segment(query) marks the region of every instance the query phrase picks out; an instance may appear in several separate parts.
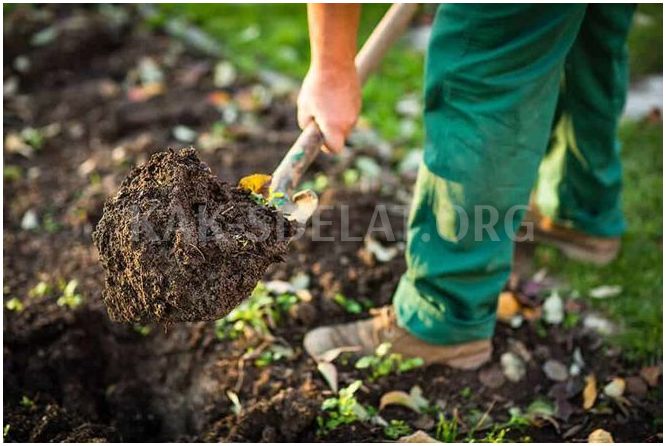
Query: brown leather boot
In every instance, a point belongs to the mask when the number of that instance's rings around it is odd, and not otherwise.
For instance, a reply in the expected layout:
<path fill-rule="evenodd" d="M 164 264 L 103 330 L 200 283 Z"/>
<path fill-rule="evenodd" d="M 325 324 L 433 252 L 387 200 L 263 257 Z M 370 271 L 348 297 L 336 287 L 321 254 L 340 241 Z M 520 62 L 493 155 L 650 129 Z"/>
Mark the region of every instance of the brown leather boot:
<path fill-rule="evenodd" d="M 594 236 L 559 224 L 532 208 L 526 213 L 523 224 L 533 224 L 534 232 L 534 241 L 551 245 L 557 248 L 566 256 L 571 259 L 603 266 L 617 258 L 621 245 L 621 239 L 617 237 L 610 238 Z"/>
<path fill-rule="evenodd" d="M 386 342 L 390 343 L 392 352 L 401 354 L 406 358 L 419 357 L 423 359 L 425 364 L 442 364 L 461 369 L 476 369 L 489 360 L 492 352 L 491 340 L 481 340 L 453 345 L 440 345 L 430 344 L 418 339 L 402 328 L 398 326 L 392 306 L 388 306 L 371 311 L 374 317 L 367 319 L 345 324 L 341 324 L 317 328 L 307 333 L 304 339 L 305 350 L 317 361 L 323 353 L 336 348 L 347 347 L 352 348 L 360 354 L 365 355 L 371 355 L 379 345 Z"/>

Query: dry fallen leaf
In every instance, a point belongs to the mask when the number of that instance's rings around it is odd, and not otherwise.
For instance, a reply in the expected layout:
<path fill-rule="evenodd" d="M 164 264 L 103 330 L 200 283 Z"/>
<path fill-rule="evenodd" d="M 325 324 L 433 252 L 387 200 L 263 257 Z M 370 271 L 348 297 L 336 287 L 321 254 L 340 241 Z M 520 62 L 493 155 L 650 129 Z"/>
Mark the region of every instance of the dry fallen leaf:
<path fill-rule="evenodd" d="M 230 103 L 231 99 L 230 95 L 223 91 L 216 91 L 209 94 L 207 98 L 207 101 L 214 106 L 218 107 L 222 107 L 227 105 Z"/>
<path fill-rule="evenodd" d="M 542 315 L 542 311 L 540 307 L 534 308 L 526 307 L 522 309 L 522 315 L 526 321 L 534 321 L 540 319 Z"/>
<path fill-rule="evenodd" d="M 514 293 L 509 291 L 505 291 L 500 294 L 498 302 L 497 317 L 500 321 L 507 322 L 511 321 L 512 318 L 520 312 L 521 306 L 516 297 Z"/>
<path fill-rule="evenodd" d="M 612 379 L 610 383 L 607 384 L 604 388 L 604 394 L 610 397 L 615 399 L 619 398 L 623 395 L 626 385 L 625 380 L 619 377 L 617 377 Z"/>
<path fill-rule="evenodd" d="M 407 443 L 434 443 L 439 442 L 422 430 L 418 430 L 412 434 L 399 438 L 396 442 Z"/>
<path fill-rule="evenodd" d="M 155 96 L 161 95 L 165 90 L 165 86 L 160 83 L 156 82 L 154 83 L 150 83 L 143 86 L 139 86 L 131 88 L 127 93 L 128 100 L 131 102 L 143 102 Z"/>
<path fill-rule="evenodd" d="M 338 392 L 338 375 L 336 367 L 332 363 L 328 362 L 318 362 L 317 368 L 324 378 L 333 392 L 336 393 Z"/>
<path fill-rule="evenodd" d="M 347 352 L 357 352 L 362 348 L 359 346 L 345 346 L 336 348 L 328 350 L 317 357 L 316 359 L 321 362 L 332 362 L 341 354 Z"/>
<path fill-rule="evenodd" d="M 568 371 L 565 365 L 560 362 L 556 360 L 550 359 L 543 366 L 543 370 L 548 379 L 553 381 L 560 382 L 567 380 L 569 376 Z"/>
<path fill-rule="evenodd" d="M 619 295 L 622 291 L 622 286 L 613 286 L 605 285 L 594 288 L 589 291 L 589 296 L 596 299 L 604 299 L 615 296 Z"/>
<path fill-rule="evenodd" d="M 591 433 L 588 437 L 588 443 L 613 443 L 614 441 L 610 433 L 602 429 L 597 429 Z"/>
<path fill-rule="evenodd" d="M 239 182 L 239 187 L 250 191 L 254 193 L 261 194 L 266 186 L 268 185 L 271 180 L 271 175 L 261 174 L 252 174 L 242 178 Z"/>
<path fill-rule="evenodd" d="M 640 372 L 640 376 L 652 387 L 654 387 L 658 384 L 659 378 L 662 373 L 662 369 L 661 365 L 657 365 L 653 366 L 643 367 Z"/>
<path fill-rule="evenodd" d="M 585 387 L 583 391 L 583 407 L 586 411 L 593 407 L 597 397 L 597 384 L 595 374 L 591 374 L 586 377 L 585 382 Z"/>
<path fill-rule="evenodd" d="M 381 410 L 385 407 L 389 405 L 400 405 L 411 409 L 416 412 L 420 412 L 419 410 L 411 400 L 410 395 L 403 391 L 391 391 L 386 393 L 381 397 L 380 402 L 379 409 Z"/>
<path fill-rule="evenodd" d="M 381 398 L 379 408 L 380 410 L 389 405 L 400 405 L 408 408 L 420 414 L 423 408 L 428 406 L 428 402 L 422 395 L 421 387 L 415 386 L 411 389 L 409 394 L 403 391 L 391 391 L 384 394 Z"/>
<path fill-rule="evenodd" d="M 626 393 L 640 397 L 644 397 L 648 391 L 648 387 L 645 381 L 641 377 L 636 376 L 626 378 Z"/>

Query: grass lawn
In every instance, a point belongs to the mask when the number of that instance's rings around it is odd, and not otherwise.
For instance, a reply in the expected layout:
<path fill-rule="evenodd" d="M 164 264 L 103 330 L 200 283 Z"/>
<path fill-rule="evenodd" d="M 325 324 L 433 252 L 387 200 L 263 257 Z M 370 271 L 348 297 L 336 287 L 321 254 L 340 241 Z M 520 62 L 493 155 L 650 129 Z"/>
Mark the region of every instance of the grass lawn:
<path fill-rule="evenodd" d="M 662 124 L 627 122 L 622 127 L 624 182 L 623 205 L 628 223 L 628 230 L 624 237 L 621 255 L 616 261 L 605 267 L 596 267 L 569 261 L 553 249 L 541 246 L 537 251 L 537 263 L 567 280 L 573 289 L 586 296 L 589 289 L 602 285 L 621 285 L 623 290 L 620 295 L 604 300 L 591 300 L 595 306 L 613 318 L 624 329 L 616 339 L 631 359 L 641 362 L 657 359 L 662 353 L 662 337 L 663 285 L 662 264 L 663 260 L 662 243 L 663 210 L 662 189 L 663 179 Z"/>
<path fill-rule="evenodd" d="M 621 130 L 625 178 L 624 206 L 629 224 L 621 256 L 615 263 L 603 268 L 590 267 L 563 260 L 553 249 L 539 248 L 537 261 L 563 277 L 584 296 L 591 287 L 607 284 L 623 286 L 622 294 L 607 300 L 595 301 L 594 305 L 617 321 L 625 330 L 616 339 L 630 357 L 638 361 L 649 361 L 662 354 L 662 163 L 662 124 L 625 122 Z M 163 17 L 183 17 L 219 40 L 226 56 L 249 76 L 260 68 L 271 68 L 300 80 L 308 68 L 309 54 L 305 5 L 264 4 L 260 5 L 198 4 L 170 4 L 159 6 Z M 423 55 L 402 43 L 390 51 L 379 72 L 368 83 L 364 91 L 364 116 L 384 137 L 393 142 L 398 154 L 406 147 L 422 145 L 422 122 L 418 117 L 414 122 L 418 130 L 409 137 L 400 137 L 400 118 L 395 111 L 396 102 L 407 94 L 420 93 L 422 83 Z M 640 5 L 635 23 L 629 39 L 632 78 L 636 79 L 648 74 L 662 72 L 662 5 Z M 363 5 L 360 41 L 365 39 L 389 5 Z"/>

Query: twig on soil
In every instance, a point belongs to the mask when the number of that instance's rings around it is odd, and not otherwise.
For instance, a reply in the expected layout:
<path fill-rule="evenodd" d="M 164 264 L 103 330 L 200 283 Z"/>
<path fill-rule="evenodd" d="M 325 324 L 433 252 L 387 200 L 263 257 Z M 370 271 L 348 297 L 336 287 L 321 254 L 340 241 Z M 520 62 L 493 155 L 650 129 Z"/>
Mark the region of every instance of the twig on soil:
<path fill-rule="evenodd" d="M 225 214 L 235 208 L 234 207 L 233 205 L 231 206 L 227 209 L 223 211 L 219 214 L 220 216 L 225 215 Z"/>
<path fill-rule="evenodd" d="M 480 418 L 474 427 L 471 431 L 470 434 L 472 434 L 478 430 L 483 424 L 488 417 L 493 408 L 497 401 L 498 400 L 494 399 L 493 400 L 489 407 L 485 412 Z"/>
<path fill-rule="evenodd" d="M 256 357 L 263 352 L 266 348 L 270 346 L 272 342 L 272 338 L 268 340 L 265 340 L 255 349 L 249 352 L 244 353 L 238 360 L 238 379 L 234 388 L 234 391 L 237 393 L 241 391 L 244 379 L 245 373 L 245 361 Z"/>
<path fill-rule="evenodd" d="M 207 260 L 205 256 L 201 250 L 195 245 L 191 243 L 189 243 L 189 245 L 196 249 L 201 255 L 205 263 Z"/>

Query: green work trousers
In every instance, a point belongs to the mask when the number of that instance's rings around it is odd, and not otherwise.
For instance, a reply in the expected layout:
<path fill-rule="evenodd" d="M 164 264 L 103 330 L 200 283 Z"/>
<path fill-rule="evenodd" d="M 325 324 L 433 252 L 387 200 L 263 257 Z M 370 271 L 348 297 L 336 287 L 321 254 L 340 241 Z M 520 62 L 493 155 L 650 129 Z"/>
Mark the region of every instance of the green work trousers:
<path fill-rule="evenodd" d="M 514 235 L 521 222 L 556 120 L 565 123 L 567 147 L 559 190 L 559 218 L 587 233 L 608 237 L 621 235 L 625 225 L 620 205 L 621 171 L 617 126 L 625 101 L 628 79 L 626 40 L 635 6 L 618 4 L 497 4 L 493 5 L 447 4 L 438 8 L 426 60 L 425 89 L 425 116 L 426 138 L 424 160 L 419 172 L 409 222 L 407 257 L 408 268 L 395 292 L 394 303 L 399 324 L 419 338 L 435 344 L 451 344 L 490 338 L 494 330 L 497 299 L 511 272 Z"/>

